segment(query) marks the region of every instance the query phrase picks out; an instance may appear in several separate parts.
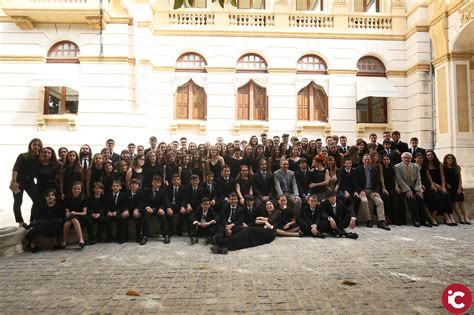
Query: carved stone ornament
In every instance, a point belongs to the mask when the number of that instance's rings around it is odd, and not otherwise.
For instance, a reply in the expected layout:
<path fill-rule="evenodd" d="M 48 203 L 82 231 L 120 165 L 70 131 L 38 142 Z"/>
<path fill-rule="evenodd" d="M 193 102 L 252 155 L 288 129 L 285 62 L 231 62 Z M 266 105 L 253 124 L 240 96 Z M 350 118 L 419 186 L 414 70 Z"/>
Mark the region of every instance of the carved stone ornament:
<path fill-rule="evenodd" d="M 463 26 L 469 22 L 470 21 L 474 19 L 474 0 L 470 0 L 472 1 L 465 1 L 468 3 L 463 8 L 459 10 L 459 13 L 461 22 L 461 26 Z"/>

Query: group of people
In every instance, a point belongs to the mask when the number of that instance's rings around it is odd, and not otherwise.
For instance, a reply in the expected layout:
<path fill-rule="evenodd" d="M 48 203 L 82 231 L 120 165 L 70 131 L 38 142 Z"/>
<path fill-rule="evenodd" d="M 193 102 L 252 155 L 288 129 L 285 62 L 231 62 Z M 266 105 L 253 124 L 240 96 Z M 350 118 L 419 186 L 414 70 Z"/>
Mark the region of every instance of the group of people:
<path fill-rule="evenodd" d="M 448 154 L 440 161 L 433 150 L 418 148 L 418 138 L 411 138 L 409 144 L 400 140 L 400 132 L 384 132 L 382 143 L 377 142 L 377 134 L 370 134 L 368 141 L 357 139 L 355 145 L 348 145 L 346 136 L 329 136 L 324 139 L 311 140 L 285 134 L 271 138 L 264 134 L 253 136 L 247 141 L 225 142 L 220 136 L 213 146 L 209 141 L 198 145 L 184 138 L 170 143 L 160 142 L 153 136 L 149 138 L 149 148 L 131 143 L 120 154 L 115 152 L 115 141 L 109 138 L 100 153 L 93 154 L 90 145 L 84 144 L 78 152 L 65 147 L 56 150 L 43 146 L 41 139 L 32 139 L 28 146 L 28 151 L 19 155 L 13 168 L 10 186 L 14 197 L 14 211 L 16 222 L 28 230 L 27 239 L 32 252 L 38 252 L 37 237 L 42 236 L 55 238 L 55 249 L 65 249 L 70 228 L 75 230 L 80 248 L 100 242 L 116 241 L 122 243 L 129 241 L 128 221 L 134 221 L 136 241 L 144 246 L 152 233 L 150 222 L 156 217 L 165 244 L 169 244 L 173 235 L 182 236 L 185 229 L 192 244 L 198 243 L 200 237 L 213 244 L 211 250 L 216 253 L 269 243 L 277 236 L 310 236 L 323 238 L 327 235 L 357 239 L 358 235 L 353 231 L 359 221 L 389 231 L 391 225 L 406 225 L 409 212 L 413 226 L 438 226 L 438 215 L 446 225 L 471 224 L 464 203 L 461 172 L 454 155 Z M 30 224 L 26 224 L 21 212 L 22 198 L 25 191 L 32 200 Z M 83 239 L 82 226 L 87 230 L 87 242 Z"/>

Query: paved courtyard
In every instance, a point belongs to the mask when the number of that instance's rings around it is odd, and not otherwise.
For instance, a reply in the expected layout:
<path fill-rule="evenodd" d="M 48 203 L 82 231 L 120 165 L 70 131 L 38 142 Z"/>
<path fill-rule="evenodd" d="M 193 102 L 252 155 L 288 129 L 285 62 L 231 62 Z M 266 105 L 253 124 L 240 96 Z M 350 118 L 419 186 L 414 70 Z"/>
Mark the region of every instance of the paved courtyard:
<path fill-rule="evenodd" d="M 279 238 L 270 244 L 222 255 L 212 255 L 203 242 L 190 246 L 186 237 L 173 238 L 171 244 L 165 246 L 161 241 L 151 240 L 145 247 L 134 243 L 123 244 L 101 244 L 87 247 L 81 252 L 72 247 L 64 251 L 55 252 L 43 250 L 36 254 L 27 253 L 7 258 L 0 258 L 0 314 L 75 313 L 196 313 L 201 314 L 239 312 L 264 313 L 311 313 L 334 314 L 364 313 L 393 314 L 416 313 L 421 314 L 446 313 L 441 302 L 441 293 L 448 284 L 458 282 L 474 288 L 474 253 L 472 249 L 474 230 L 472 226 L 447 227 L 443 225 L 437 228 L 393 227 L 391 233 L 378 229 L 359 228 L 360 239 L 355 241 L 343 239 Z M 126 296 L 128 290 L 135 290 L 140 296 Z M 351 280 L 356 285 L 343 285 L 344 280 Z"/>

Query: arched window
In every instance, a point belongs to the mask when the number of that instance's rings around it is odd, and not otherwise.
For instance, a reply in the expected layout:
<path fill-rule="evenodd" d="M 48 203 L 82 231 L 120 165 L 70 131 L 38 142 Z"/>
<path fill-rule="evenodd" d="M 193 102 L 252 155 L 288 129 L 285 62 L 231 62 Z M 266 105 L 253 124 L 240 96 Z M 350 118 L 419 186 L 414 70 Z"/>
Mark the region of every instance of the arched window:
<path fill-rule="evenodd" d="M 381 62 L 378 58 L 371 56 L 367 56 L 360 58 L 357 64 L 358 71 L 357 75 L 360 76 L 380 76 L 385 77 L 386 75 L 386 69 L 382 61 Z"/>
<path fill-rule="evenodd" d="M 369 96 L 357 101 L 356 105 L 357 119 L 357 123 L 385 123 L 388 121 L 387 116 L 387 97 L 377 97 Z M 366 56 L 359 59 L 357 65 L 358 71 L 357 75 L 361 76 L 382 77 L 386 77 L 386 69 L 382 61 L 375 57 L 371 56 Z"/>
<path fill-rule="evenodd" d="M 302 120 L 319 121 L 328 122 L 328 98 L 322 87 L 312 82 L 304 88 L 299 91 L 298 96 L 298 102 L 297 106 L 298 110 L 298 120 Z"/>
<path fill-rule="evenodd" d="M 242 9 L 265 9 L 265 0 L 237 0 L 237 8 Z"/>
<path fill-rule="evenodd" d="M 381 7 L 380 6 L 380 0 L 354 0 L 354 11 L 357 12 L 377 13 L 380 12 Z"/>
<path fill-rule="evenodd" d="M 261 120 L 265 121 L 268 120 L 268 101 L 266 92 L 266 88 L 262 87 L 257 84 L 251 79 L 247 84 L 239 88 L 237 94 L 237 120 Z"/>
<path fill-rule="evenodd" d="M 327 72 L 327 66 L 323 59 L 316 55 L 305 55 L 298 60 L 297 65 L 297 71 L 300 73 L 317 73 L 326 74 Z"/>
<path fill-rule="evenodd" d="M 207 64 L 206 60 L 200 55 L 196 53 L 185 53 L 178 58 L 176 64 L 176 71 L 183 71 L 202 72 L 206 72 L 206 68 Z"/>
<path fill-rule="evenodd" d="M 205 92 L 204 88 L 197 85 L 190 79 L 187 83 L 177 88 L 177 92 L 175 98 L 176 111 L 175 112 L 176 119 L 207 120 L 207 96 Z"/>
<path fill-rule="evenodd" d="M 296 0 L 296 10 L 300 10 L 323 11 L 323 0 Z"/>
<path fill-rule="evenodd" d="M 74 43 L 69 41 L 61 41 L 52 46 L 48 53 L 47 63 L 79 63 L 79 50 L 78 46 Z"/>
<path fill-rule="evenodd" d="M 267 66 L 267 64 L 265 60 L 260 56 L 256 54 L 247 54 L 242 56 L 241 56 L 237 62 L 236 69 L 237 67 L 237 71 L 258 72 L 266 72 Z"/>

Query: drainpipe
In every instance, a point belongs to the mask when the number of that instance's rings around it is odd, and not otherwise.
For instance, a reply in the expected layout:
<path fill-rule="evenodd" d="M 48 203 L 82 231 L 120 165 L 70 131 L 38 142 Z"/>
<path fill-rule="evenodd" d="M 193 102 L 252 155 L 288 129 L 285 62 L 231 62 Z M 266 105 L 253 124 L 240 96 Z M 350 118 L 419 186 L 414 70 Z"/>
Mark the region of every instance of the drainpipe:
<path fill-rule="evenodd" d="M 435 96 L 435 92 L 436 86 L 434 80 L 433 66 L 431 62 L 430 61 L 430 66 L 429 77 L 431 84 L 431 102 L 432 124 L 432 132 L 431 130 L 432 138 L 432 149 L 436 148 L 435 147 L 436 139 L 436 117 Z M 430 56 L 431 60 L 433 58 L 432 41 L 430 40 L 429 50 L 430 52 Z"/>

